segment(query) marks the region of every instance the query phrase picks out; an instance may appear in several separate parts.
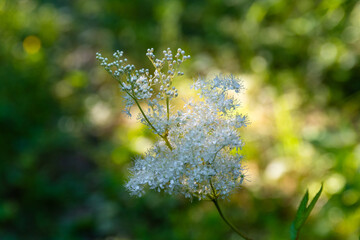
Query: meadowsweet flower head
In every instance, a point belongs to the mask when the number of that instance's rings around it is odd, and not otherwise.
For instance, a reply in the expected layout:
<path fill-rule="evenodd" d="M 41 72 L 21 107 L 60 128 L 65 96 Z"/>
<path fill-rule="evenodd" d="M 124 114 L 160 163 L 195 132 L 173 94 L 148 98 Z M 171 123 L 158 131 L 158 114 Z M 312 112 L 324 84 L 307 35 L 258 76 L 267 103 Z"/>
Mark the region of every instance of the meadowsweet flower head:
<path fill-rule="evenodd" d="M 147 55 L 154 65 L 155 70 L 154 75 L 147 74 L 148 70 L 136 71 L 132 65 L 121 65 L 117 56 L 122 56 L 122 52 L 118 52 L 114 55 L 116 59 L 113 63 L 109 63 L 99 53 L 98 58 L 103 66 L 118 80 L 118 72 L 125 72 L 126 80 L 119 80 L 121 89 L 128 94 L 129 105 L 137 104 L 141 111 L 139 119 L 161 137 L 147 152 L 144 156 L 138 157 L 134 162 L 134 166 L 130 169 L 131 175 L 126 185 L 131 194 L 139 196 L 143 195 L 147 189 L 153 189 L 171 194 L 180 194 L 190 198 L 209 199 L 226 198 L 235 189 L 240 186 L 245 177 L 245 170 L 243 164 L 243 157 L 240 152 L 244 143 L 240 136 L 240 129 L 247 126 L 247 117 L 238 113 L 239 103 L 230 96 L 230 92 L 239 93 L 243 87 L 240 81 L 232 75 L 228 76 L 221 75 L 209 80 L 201 79 L 194 82 L 193 88 L 199 91 L 200 101 L 186 103 L 184 107 L 176 112 L 170 108 L 170 100 L 178 95 L 177 91 L 170 87 L 176 72 L 174 66 L 189 58 L 189 56 L 185 56 L 183 50 L 179 49 L 174 61 L 170 49 L 165 51 L 163 60 L 156 59 L 152 49 L 148 49 Z M 137 102 L 146 98 L 149 107 L 149 111 L 143 111 Z M 159 83 L 158 94 L 152 86 Z M 162 73 L 165 63 L 168 64 L 166 73 Z M 117 65 L 116 73 L 112 72 L 111 67 Z"/>

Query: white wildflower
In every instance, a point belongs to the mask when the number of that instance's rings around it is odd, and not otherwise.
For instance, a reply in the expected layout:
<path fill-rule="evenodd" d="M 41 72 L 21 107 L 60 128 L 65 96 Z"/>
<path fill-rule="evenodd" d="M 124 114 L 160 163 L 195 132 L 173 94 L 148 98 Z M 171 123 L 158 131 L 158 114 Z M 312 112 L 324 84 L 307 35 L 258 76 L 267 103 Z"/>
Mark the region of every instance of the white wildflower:
<path fill-rule="evenodd" d="M 135 104 L 141 109 L 140 121 L 149 127 L 162 138 L 142 157 L 135 158 L 134 165 L 131 169 L 131 176 L 126 186 L 133 195 L 142 196 L 148 188 L 166 192 L 170 194 L 180 194 L 190 198 L 196 197 L 203 199 L 226 198 L 235 189 L 240 186 L 244 179 L 245 173 L 240 151 L 243 145 L 239 130 L 247 125 L 247 117 L 239 114 L 237 110 L 239 103 L 229 96 L 229 91 L 239 93 L 242 88 L 240 81 L 233 76 L 218 76 L 209 80 L 198 79 L 192 86 L 200 92 L 201 100 L 195 103 L 189 101 L 181 111 L 170 115 L 170 111 L 174 112 L 169 103 L 172 98 L 178 96 L 177 90 L 171 85 L 175 75 L 184 75 L 178 69 L 179 65 L 191 56 L 184 56 L 185 52 L 179 48 L 174 57 L 170 49 L 163 52 L 164 57 L 158 60 L 153 53 L 153 49 L 149 49 L 146 54 L 155 67 L 154 75 L 149 75 L 149 70 L 145 69 L 137 70 L 131 65 L 124 65 L 120 59 L 123 53 L 119 51 L 114 53 L 115 61 L 110 63 L 98 53 L 97 57 L 103 67 L 119 81 L 120 88 L 128 94 L 126 98 L 126 108 L 128 109 Z M 142 110 L 138 102 L 145 99 L 149 107 L 147 111 Z M 116 68 L 115 73 L 109 72 L 114 65 Z"/>

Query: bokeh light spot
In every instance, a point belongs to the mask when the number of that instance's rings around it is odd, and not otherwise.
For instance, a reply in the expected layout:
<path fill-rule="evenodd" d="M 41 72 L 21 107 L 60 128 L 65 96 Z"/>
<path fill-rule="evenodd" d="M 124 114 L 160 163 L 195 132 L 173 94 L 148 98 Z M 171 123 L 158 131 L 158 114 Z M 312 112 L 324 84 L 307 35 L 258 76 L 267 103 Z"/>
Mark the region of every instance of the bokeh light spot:
<path fill-rule="evenodd" d="M 95 124 L 96 125 L 105 125 L 110 121 L 111 113 L 110 107 L 104 102 L 97 102 L 90 110 L 89 114 L 90 114 L 89 118 L 91 122 Z"/>
<path fill-rule="evenodd" d="M 267 167 L 265 171 L 265 175 L 268 180 L 276 180 L 280 178 L 287 170 L 287 166 L 283 163 L 285 162 L 277 161 L 272 161 Z"/>
<path fill-rule="evenodd" d="M 343 219 L 344 215 L 341 209 L 337 207 L 334 207 L 330 209 L 328 214 L 329 216 L 329 220 L 332 224 L 336 224 L 340 222 Z"/>
<path fill-rule="evenodd" d="M 27 37 L 26 37 L 23 42 L 23 47 L 25 51 L 29 54 L 34 54 L 38 52 L 40 50 L 41 46 L 41 40 L 37 37 L 32 35 Z"/>
<path fill-rule="evenodd" d="M 338 51 L 336 46 L 334 44 L 330 43 L 326 43 L 322 45 L 320 49 L 320 56 L 324 63 L 327 64 L 332 64 L 335 60 Z"/>
<path fill-rule="evenodd" d="M 342 175 L 338 173 L 335 173 L 332 175 L 326 180 L 324 186 L 325 184 L 324 190 L 325 188 L 327 192 L 331 194 L 335 194 L 342 190 L 345 185 L 346 181 L 345 177 Z"/>
<path fill-rule="evenodd" d="M 131 145 L 133 151 L 140 153 L 145 153 L 147 149 L 149 149 L 151 147 L 152 143 L 150 139 L 143 137 L 138 137 Z"/>
<path fill-rule="evenodd" d="M 0 1 L 0 12 L 3 12 L 5 8 L 5 1 Z"/>
<path fill-rule="evenodd" d="M 251 67 L 253 70 L 253 71 L 257 73 L 262 72 L 265 70 L 266 70 L 267 66 L 267 62 L 264 58 L 260 56 L 255 56 L 257 57 L 252 58 L 251 63 Z"/>
<path fill-rule="evenodd" d="M 359 192 L 358 192 L 354 190 L 348 190 L 344 192 L 342 196 L 342 200 L 344 204 L 350 206 L 348 205 L 352 205 L 354 204 L 360 199 L 360 195 Z"/>
<path fill-rule="evenodd" d="M 72 72 L 66 77 L 66 81 L 73 87 L 78 88 L 84 87 L 87 83 L 87 79 L 86 76 L 83 72 L 79 71 L 76 71 Z"/>

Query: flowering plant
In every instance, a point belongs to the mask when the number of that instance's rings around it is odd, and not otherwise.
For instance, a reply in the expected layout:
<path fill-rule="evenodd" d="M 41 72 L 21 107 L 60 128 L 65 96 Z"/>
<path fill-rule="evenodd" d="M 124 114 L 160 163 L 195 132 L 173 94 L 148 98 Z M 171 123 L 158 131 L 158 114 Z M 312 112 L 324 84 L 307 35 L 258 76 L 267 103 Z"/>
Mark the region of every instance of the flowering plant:
<path fill-rule="evenodd" d="M 232 98 L 228 96 L 228 92 L 234 90 L 238 94 L 243 87 L 234 76 L 218 76 L 211 80 L 198 79 L 192 87 L 200 91 L 201 101 L 197 102 L 188 102 L 183 109 L 176 112 L 171 106 L 171 100 L 178 96 L 177 89 L 171 85 L 175 77 L 183 75 L 178 69 L 182 62 L 190 58 L 183 50 L 179 49 L 174 57 L 170 49 L 166 50 L 162 59 L 156 59 L 152 49 L 148 49 L 147 56 L 155 68 L 154 73 L 150 74 L 148 69 L 135 69 L 134 65 L 126 64 L 127 59 L 122 59 L 123 52 L 118 51 L 114 53 L 114 61 L 110 62 L 98 53 L 97 57 L 105 68 L 119 83 L 120 89 L 126 93 L 126 112 L 130 116 L 130 107 L 134 105 L 138 106 L 140 110 L 139 120 L 150 128 L 161 138 L 145 155 L 135 160 L 135 164 L 131 170 L 131 177 L 126 186 L 132 194 L 140 196 L 144 193 L 146 185 L 151 189 L 162 190 L 171 194 L 178 193 L 190 198 L 196 197 L 200 199 L 225 198 L 242 182 L 245 176 L 242 161 L 243 156 L 239 152 L 243 145 L 238 129 L 246 126 L 247 118 L 237 112 L 238 103 Z M 146 112 L 140 104 L 144 100 L 149 107 Z"/>
<path fill-rule="evenodd" d="M 136 69 L 134 65 L 128 64 L 121 51 L 117 51 L 113 54 L 114 60 L 110 61 L 98 52 L 96 56 L 100 63 L 119 84 L 120 89 L 125 93 L 125 112 L 131 117 L 130 108 L 135 105 L 139 108 L 140 112 L 138 117 L 139 121 L 149 127 L 160 139 L 148 150 L 146 154 L 135 159 L 134 165 L 130 170 L 131 175 L 126 185 L 131 195 L 142 196 L 148 188 L 173 194 L 179 194 L 189 198 L 197 198 L 201 200 L 212 200 L 224 221 L 236 232 L 245 239 L 251 239 L 246 237 L 224 217 L 217 200 L 226 198 L 237 188 L 241 185 L 246 177 L 246 169 L 243 163 L 243 156 L 240 152 L 244 144 L 240 135 L 240 129 L 247 126 L 248 122 L 247 117 L 238 111 L 239 103 L 230 93 L 239 93 L 243 88 L 241 81 L 232 75 L 227 76 L 219 75 L 210 80 L 201 78 L 195 81 L 192 87 L 199 92 L 200 100 L 196 102 L 190 101 L 186 103 L 182 110 L 175 110 L 171 104 L 172 100 L 178 96 L 178 90 L 172 85 L 175 77 L 184 75 L 179 69 L 181 64 L 190 58 L 180 47 L 175 54 L 168 48 L 160 59 L 156 58 L 153 49 L 148 49 L 146 55 L 154 67 L 154 72 L 150 73 L 148 69 Z"/>

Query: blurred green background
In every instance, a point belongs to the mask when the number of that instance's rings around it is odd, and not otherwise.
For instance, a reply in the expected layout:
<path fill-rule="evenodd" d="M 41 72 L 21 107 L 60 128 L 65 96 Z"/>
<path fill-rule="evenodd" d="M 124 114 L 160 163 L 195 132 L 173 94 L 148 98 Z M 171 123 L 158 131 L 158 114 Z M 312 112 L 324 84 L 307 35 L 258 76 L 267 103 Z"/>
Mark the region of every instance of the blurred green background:
<path fill-rule="evenodd" d="M 245 152 L 250 180 L 228 200 L 221 203 L 226 214 L 244 232 L 255 239 L 288 239 L 290 226 L 301 198 L 307 187 L 312 197 L 324 181 L 324 192 L 302 232 L 301 239 L 321 239 L 358 240 L 360 228 L 360 5 L 357 1 L 334 0 L 320 1 L 305 0 L 299 1 L 271 0 L 250 1 L 244 0 L 220 0 L 196 1 L 164 0 L 160 1 L 142 0 L 0 0 L 0 240 L 32 239 L 107 240 L 150 239 L 239 239 L 222 221 L 211 202 L 200 202 L 151 192 L 141 198 L 130 197 L 124 187 L 132 157 L 143 152 L 156 139 L 147 129 L 122 114 L 123 103 L 117 85 L 95 61 L 95 54 L 98 50 L 109 57 L 117 49 L 124 50 L 128 59 L 137 66 L 151 67 L 145 56 L 147 48 L 153 47 L 158 52 L 168 47 L 185 49 L 192 57 L 185 67 L 186 79 L 179 79 L 180 95 L 186 95 L 186 87 L 194 76 L 211 76 L 218 72 L 235 74 L 243 79 L 247 91 L 239 97 L 252 123 L 243 133 L 246 143 Z"/>

